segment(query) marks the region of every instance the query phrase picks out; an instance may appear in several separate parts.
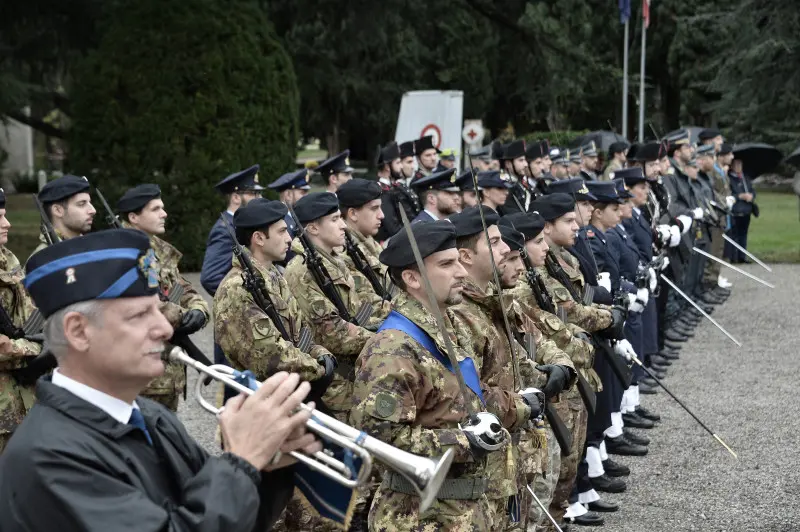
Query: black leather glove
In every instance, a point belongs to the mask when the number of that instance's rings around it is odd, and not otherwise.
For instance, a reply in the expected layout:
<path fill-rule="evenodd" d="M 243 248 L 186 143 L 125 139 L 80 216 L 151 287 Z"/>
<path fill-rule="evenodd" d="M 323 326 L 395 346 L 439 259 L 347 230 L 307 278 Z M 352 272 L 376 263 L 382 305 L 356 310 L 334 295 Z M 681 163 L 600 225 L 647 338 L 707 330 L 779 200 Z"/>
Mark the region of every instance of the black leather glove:
<path fill-rule="evenodd" d="M 549 365 L 538 365 L 536 369 L 548 374 L 548 379 L 542 391 L 544 392 L 546 398 L 549 399 L 556 396 L 563 391 L 570 379 L 570 373 L 569 368 L 559 365 L 547 364 Z"/>
<path fill-rule="evenodd" d="M 611 311 L 612 315 L 612 322 L 608 327 L 597 332 L 597 333 L 601 338 L 619 340 L 624 339 L 624 326 L 627 315 L 627 311 L 624 307 L 618 306 L 614 306 Z"/>
<path fill-rule="evenodd" d="M 584 331 L 580 331 L 582 332 L 576 332 L 572 335 L 576 338 L 590 344 L 593 344 L 592 339 L 590 334 Z"/>
<path fill-rule="evenodd" d="M 322 398 L 333 379 L 335 370 L 338 364 L 334 356 L 326 353 L 317 357 L 317 362 L 325 368 L 325 374 L 320 378 L 310 382 L 311 388 L 308 396 L 309 400 L 318 401 Z"/>
<path fill-rule="evenodd" d="M 206 322 L 206 318 L 205 313 L 200 310 L 194 309 L 183 314 L 179 325 L 174 329 L 174 335 L 189 335 L 196 332 L 205 326 Z"/>
<path fill-rule="evenodd" d="M 529 407 L 531 410 L 530 418 L 532 420 L 542 416 L 545 406 L 547 400 L 545 395 L 542 391 L 535 388 L 527 388 L 517 393 Z"/>

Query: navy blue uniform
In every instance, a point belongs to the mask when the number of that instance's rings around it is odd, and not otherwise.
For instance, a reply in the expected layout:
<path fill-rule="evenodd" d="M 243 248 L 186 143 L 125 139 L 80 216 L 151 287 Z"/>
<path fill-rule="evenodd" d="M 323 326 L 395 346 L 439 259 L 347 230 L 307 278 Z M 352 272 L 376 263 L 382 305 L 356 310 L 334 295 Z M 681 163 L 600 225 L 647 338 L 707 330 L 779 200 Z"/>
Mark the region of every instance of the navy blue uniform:
<path fill-rule="evenodd" d="M 623 222 L 624 227 L 639 253 L 639 257 L 642 263 L 649 264 L 653 257 L 653 243 L 652 230 L 643 215 L 634 209 L 632 218 Z M 642 354 L 646 356 L 659 352 L 658 313 L 656 298 L 651 298 L 642 314 L 643 332 L 643 350 Z"/>
<path fill-rule="evenodd" d="M 758 209 L 754 202 L 756 194 L 749 176 L 742 174 L 737 174 L 731 171 L 728 175 L 732 194 L 737 200 L 732 209 L 731 226 L 728 236 L 741 246 L 746 249 L 751 215 L 758 215 Z M 724 256 L 732 262 L 736 263 L 745 261 L 746 255 L 737 249 L 726 241 L 725 244 Z M 747 202 L 738 198 L 741 193 L 749 193 L 753 194 L 753 202 Z"/>
<path fill-rule="evenodd" d="M 426 211 L 422 210 L 424 211 L 420 211 L 418 215 L 413 219 L 411 223 L 434 221 L 436 220 L 429 214 Z"/>
<path fill-rule="evenodd" d="M 210 231 L 207 241 L 205 254 L 202 267 L 200 281 L 205 290 L 213 297 L 219 285 L 232 266 L 233 242 L 228 231 L 223 225 L 222 220 L 217 220 Z M 227 211 L 222 214 L 232 226 L 233 224 L 233 215 Z"/>
<path fill-rule="evenodd" d="M 580 269 L 584 277 L 586 283 L 594 287 L 593 303 L 610 305 L 614 303 L 611 293 L 604 288 L 598 285 L 597 275 L 598 271 L 595 265 L 592 249 L 589 245 L 584 231 L 579 231 L 576 237 L 574 246 L 566 249 L 580 262 Z"/>

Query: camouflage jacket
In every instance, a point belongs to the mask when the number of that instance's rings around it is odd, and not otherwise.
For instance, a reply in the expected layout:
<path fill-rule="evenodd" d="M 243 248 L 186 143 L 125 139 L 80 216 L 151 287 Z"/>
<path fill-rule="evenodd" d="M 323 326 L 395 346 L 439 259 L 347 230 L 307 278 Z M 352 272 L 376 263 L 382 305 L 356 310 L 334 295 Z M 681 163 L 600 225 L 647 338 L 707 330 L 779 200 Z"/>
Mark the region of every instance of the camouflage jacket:
<path fill-rule="evenodd" d="M 39 242 L 37 246 L 28 258 L 28 260 L 32 256 L 40 251 L 45 248 L 49 246 L 49 245 L 45 236 L 41 231 L 38 238 Z M 61 241 L 67 239 L 60 233 L 56 230 L 56 234 Z"/>
<path fill-rule="evenodd" d="M 289 263 L 285 272 L 285 279 L 292 293 L 296 297 L 302 316 L 308 319 L 314 338 L 318 341 L 337 358 L 338 363 L 337 374 L 324 397 L 326 405 L 333 411 L 348 411 L 351 406 L 353 369 L 357 357 L 364 345 L 374 334 L 368 330 L 346 321 L 340 316 L 335 306 L 324 294 L 313 278 L 307 267 L 302 246 L 296 238 L 292 246 L 296 254 Z M 320 257 L 348 311 L 353 317 L 358 311 L 362 302 L 355 290 L 355 283 L 346 266 L 337 255 L 330 255 L 318 250 Z"/>
<path fill-rule="evenodd" d="M 470 402 L 475 411 L 482 411 L 480 399 L 471 391 L 466 398 L 462 397 L 458 381 L 454 373 L 445 368 L 429 351 L 405 333 L 392 329 L 379 332 L 367 342 L 358 358 L 350 423 L 375 437 L 408 452 L 430 457 L 440 456 L 449 448 L 454 449 L 454 463 L 447 476 L 451 478 L 485 476 L 485 459 L 475 460 L 466 436 L 457 426 L 469 416 L 464 400 Z M 442 353 L 446 352 L 443 338 L 431 313 L 404 292 L 400 292 L 393 301 L 393 308 L 423 329 L 434 341 Z M 460 361 L 468 354 L 456 347 L 456 356 Z M 454 344 L 457 338 L 451 333 L 451 339 Z M 448 328 L 452 332 L 452 324 L 448 321 Z"/>
<path fill-rule="evenodd" d="M 274 307 L 292 341 L 285 340 L 266 313 L 257 305 L 252 295 L 243 285 L 242 270 L 237 259 L 233 256 L 233 265 L 220 284 L 214 297 L 214 338 L 236 369 L 253 371 L 257 379 L 262 381 L 277 372 L 284 371 L 298 373 L 305 381 L 313 381 L 324 376 L 324 369 L 315 358 L 329 352 L 320 345 L 313 345 L 307 354 L 296 347 L 303 324 L 297 301 L 290 291 L 288 285 L 274 265 L 267 269 L 251 256 L 252 264 L 264 280 L 266 289 Z"/>
<path fill-rule="evenodd" d="M 384 320 L 391 310 L 391 303 L 383 299 L 376 293 L 374 288 L 365 275 L 356 268 L 353 259 L 345 252 L 340 255 L 353 278 L 355 285 L 355 290 L 361 301 L 368 301 L 373 304 L 373 309 L 371 322 L 378 325 Z M 379 244 L 371 237 L 366 237 L 350 226 L 348 230 L 357 246 L 364 255 L 369 265 L 379 279 L 383 282 L 389 278 L 386 274 L 387 268 L 378 259 L 381 249 Z"/>
<path fill-rule="evenodd" d="M 0 454 L 6 437 L 21 423 L 26 413 L 26 408 L 23 389 L 11 375 L 10 371 L 21 368 L 25 362 L 26 358 L 38 355 L 41 350 L 40 344 L 23 339 L 11 340 L 11 351 L 0 354 Z M 3 245 L 0 249 L 0 303 L 15 327 L 21 327 L 35 310 L 32 300 L 24 288 L 21 281 L 24 277 L 24 270 L 15 255 Z M 33 389 L 25 391 L 32 396 Z"/>
<path fill-rule="evenodd" d="M 526 279 L 522 276 L 517 285 L 512 291 L 515 300 L 520 305 L 521 311 L 530 318 L 542 332 L 544 336 L 553 341 L 557 347 L 569 356 L 576 369 L 597 389 L 601 388 L 599 377 L 593 368 L 594 360 L 594 346 L 590 343 L 575 337 L 576 333 L 586 331 L 573 324 L 566 324 L 553 314 L 540 308 L 536 299 Z M 579 399 L 577 387 L 567 392 L 567 399 Z"/>
<path fill-rule="evenodd" d="M 589 332 L 595 332 L 607 328 L 612 322 L 612 316 L 609 308 L 602 305 L 593 304 L 587 306 L 573 299 L 569 290 L 549 274 L 545 267 L 538 267 L 537 271 L 542 278 L 548 291 L 557 307 L 563 307 L 567 314 L 567 321 L 580 327 Z M 566 251 L 554 245 L 552 249 L 560 265 L 569 277 L 578 293 L 583 293 L 584 287 L 584 278 L 580 271 L 579 264 L 576 258 Z"/>

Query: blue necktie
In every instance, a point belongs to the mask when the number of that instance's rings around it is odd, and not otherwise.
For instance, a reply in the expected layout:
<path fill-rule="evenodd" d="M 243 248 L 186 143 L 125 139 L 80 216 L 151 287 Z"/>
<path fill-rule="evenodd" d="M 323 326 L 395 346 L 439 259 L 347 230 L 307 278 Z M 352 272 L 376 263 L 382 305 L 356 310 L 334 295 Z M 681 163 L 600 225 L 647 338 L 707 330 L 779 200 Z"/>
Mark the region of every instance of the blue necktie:
<path fill-rule="evenodd" d="M 128 424 L 133 426 L 137 428 L 142 431 L 147 439 L 148 442 L 151 446 L 153 443 L 151 437 L 147 428 L 145 422 L 144 418 L 141 412 L 138 408 L 133 408 Z"/>

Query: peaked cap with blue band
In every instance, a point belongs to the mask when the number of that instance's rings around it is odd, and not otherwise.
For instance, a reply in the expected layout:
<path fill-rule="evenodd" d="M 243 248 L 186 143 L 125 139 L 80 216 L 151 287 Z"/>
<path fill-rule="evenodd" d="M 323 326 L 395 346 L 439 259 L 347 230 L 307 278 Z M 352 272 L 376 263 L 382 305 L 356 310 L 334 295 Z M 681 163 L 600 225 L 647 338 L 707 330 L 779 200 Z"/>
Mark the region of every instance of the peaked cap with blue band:
<path fill-rule="evenodd" d="M 268 188 L 279 192 L 291 189 L 308 190 L 311 188 L 309 184 L 310 178 L 308 171 L 306 168 L 297 171 L 284 174 L 271 183 L 267 185 Z"/>
<path fill-rule="evenodd" d="M 573 195 L 576 201 L 595 201 L 596 199 L 586 186 L 585 181 L 579 177 L 578 177 L 550 182 L 548 186 L 548 193 L 561 193 Z"/>
<path fill-rule="evenodd" d="M 231 174 L 215 185 L 215 187 L 221 194 L 229 194 L 247 191 L 259 191 L 265 189 L 258 182 L 258 173 L 260 166 L 256 164 L 247 169 Z"/>
<path fill-rule="evenodd" d="M 594 181 L 586 184 L 592 194 L 597 198 L 597 202 L 606 204 L 623 203 L 618 194 L 615 183 L 612 181 Z"/>
<path fill-rule="evenodd" d="M 110 229 L 55 243 L 32 256 L 25 265 L 26 276 L 23 282 L 43 316 L 47 317 L 69 305 L 87 300 L 150 296 L 158 293 L 158 263 L 146 234 L 140 231 L 128 229 Z"/>

